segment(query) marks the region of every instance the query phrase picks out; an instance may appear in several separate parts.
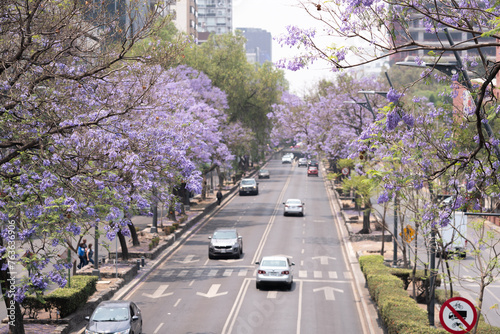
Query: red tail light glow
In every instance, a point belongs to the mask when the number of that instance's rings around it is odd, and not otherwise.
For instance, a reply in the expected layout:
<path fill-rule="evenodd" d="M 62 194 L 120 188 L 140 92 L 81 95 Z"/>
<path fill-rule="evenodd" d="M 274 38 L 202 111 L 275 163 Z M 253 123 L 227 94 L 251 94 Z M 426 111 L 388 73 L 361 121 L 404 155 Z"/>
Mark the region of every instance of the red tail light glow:
<path fill-rule="evenodd" d="M 283 272 L 281 274 L 285 275 L 289 275 L 289 271 L 282 271 Z"/>
<path fill-rule="evenodd" d="M 266 274 L 266 271 L 262 270 L 258 270 L 258 274 Z"/>

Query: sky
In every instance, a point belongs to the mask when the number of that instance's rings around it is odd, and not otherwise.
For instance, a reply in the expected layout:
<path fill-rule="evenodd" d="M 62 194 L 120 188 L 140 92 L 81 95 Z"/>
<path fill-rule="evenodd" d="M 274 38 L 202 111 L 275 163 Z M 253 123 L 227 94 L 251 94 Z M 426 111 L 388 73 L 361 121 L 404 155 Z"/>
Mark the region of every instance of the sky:
<path fill-rule="evenodd" d="M 310 17 L 304 9 L 297 6 L 298 2 L 295 0 L 233 0 L 232 6 L 233 10 L 233 28 L 260 28 L 270 32 L 273 38 L 272 51 L 273 62 L 297 53 L 296 49 L 291 49 L 287 47 L 282 48 L 274 38 L 278 37 L 286 32 L 286 26 L 293 25 L 303 28 L 318 27 L 316 21 Z M 290 91 L 297 95 L 302 96 L 315 86 L 318 81 L 322 79 L 332 79 L 334 75 L 326 63 L 321 63 L 317 62 L 308 68 L 293 72 L 285 69 L 285 75 L 290 84 Z"/>

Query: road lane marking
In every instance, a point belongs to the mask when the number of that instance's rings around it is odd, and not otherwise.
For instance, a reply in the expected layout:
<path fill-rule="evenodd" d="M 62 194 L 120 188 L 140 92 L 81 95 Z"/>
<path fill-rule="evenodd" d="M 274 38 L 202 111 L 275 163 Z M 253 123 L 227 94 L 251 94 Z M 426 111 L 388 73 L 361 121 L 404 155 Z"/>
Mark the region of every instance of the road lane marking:
<path fill-rule="evenodd" d="M 210 270 L 210 273 L 209 271 L 208 276 L 211 276 L 212 277 L 217 275 L 218 269 L 212 269 L 214 270 Z"/>
<path fill-rule="evenodd" d="M 348 279 L 352 279 L 353 277 L 351 272 L 344 272 L 344 278 Z"/>
<path fill-rule="evenodd" d="M 178 305 L 181 301 L 181 299 L 180 297 L 174 305 L 174 308 L 178 306 Z"/>
<path fill-rule="evenodd" d="M 299 283 L 299 294 L 298 307 L 298 311 L 296 333 L 299 334 L 301 333 L 301 325 L 302 313 L 302 309 L 303 283 L 301 280 Z"/>
<path fill-rule="evenodd" d="M 186 270 L 181 270 L 177 276 L 178 277 L 185 277 L 188 273 L 190 271 Z"/>
<path fill-rule="evenodd" d="M 299 277 L 302 278 L 307 278 L 307 271 L 303 270 L 299 270 Z"/>
<path fill-rule="evenodd" d="M 313 272 L 314 278 L 322 278 L 322 272 L 320 271 L 315 271 Z"/>
<path fill-rule="evenodd" d="M 239 271 L 238 276 L 246 276 L 248 272 L 248 271 L 247 269 L 243 269 Z"/>
<path fill-rule="evenodd" d="M 233 305 L 227 318 L 223 328 L 221 334 L 227 334 L 232 333 L 235 322 L 238 314 L 240 310 L 246 293 L 248 289 L 250 283 L 253 279 L 245 278 L 240 289 Z"/>
<path fill-rule="evenodd" d="M 277 295 L 277 291 L 269 291 L 267 295 L 267 298 L 270 299 L 276 299 Z"/>
<path fill-rule="evenodd" d="M 337 272 L 335 271 L 329 271 L 329 278 L 332 279 L 337 279 L 338 277 Z"/>
<path fill-rule="evenodd" d="M 155 328 L 154 334 L 160 333 L 159 332 L 159 331 L 164 324 L 165 323 L 160 323 L 156 329 Z"/>
<path fill-rule="evenodd" d="M 223 274 L 223 276 L 230 276 L 232 275 L 233 269 L 226 269 Z"/>
<path fill-rule="evenodd" d="M 172 295 L 174 293 L 163 293 L 168 289 L 169 285 L 160 285 L 153 294 L 146 293 L 142 293 L 142 295 L 146 297 L 155 299 Z"/>
<path fill-rule="evenodd" d="M 211 298 L 220 296 L 225 295 L 229 292 L 224 292 L 218 293 L 219 287 L 220 289 L 221 284 L 212 284 L 207 293 L 205 293 L 197 292 L 197 295 L 202 296 L 207 298 Z"/>
<path fill-rule="evenodd" d="M 202 275 L 203 271 L 203 269 L 200 269 L 196 270 L 193 276 L 196 277 L 200 277 Z"/>

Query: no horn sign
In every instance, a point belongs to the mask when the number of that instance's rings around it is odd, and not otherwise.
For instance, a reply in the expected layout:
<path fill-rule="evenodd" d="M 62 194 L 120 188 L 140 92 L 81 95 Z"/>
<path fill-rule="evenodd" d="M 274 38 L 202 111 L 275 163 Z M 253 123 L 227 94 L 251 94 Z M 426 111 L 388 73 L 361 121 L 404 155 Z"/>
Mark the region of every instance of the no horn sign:
<path fill-rule="evenodd" d="M 440 310 L 440 321 L 444 329 L 453 334 L 468 333 L 475 325 L 477 321 L 477 311 L 473 304 L 468 300 L 462 297 L 453 297 L 455 298 L 448 299 L 442 306 Z"/>

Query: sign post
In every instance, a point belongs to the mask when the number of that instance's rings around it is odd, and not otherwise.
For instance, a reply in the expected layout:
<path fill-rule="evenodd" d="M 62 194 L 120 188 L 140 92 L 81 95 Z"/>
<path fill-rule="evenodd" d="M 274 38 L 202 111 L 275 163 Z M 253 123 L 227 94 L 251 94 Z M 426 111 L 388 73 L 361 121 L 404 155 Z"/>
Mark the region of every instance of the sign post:
<path fill-rule="evenodd" d="M 474 328 L 477 321 L 477 311 L 473 304 L 468 300 L 462 297 L 453 297 L 455 298 L 448 299 L 442 306 L 440 310 L 440 321 L 444 329 L 453 334 L 467 333 Z"/>

